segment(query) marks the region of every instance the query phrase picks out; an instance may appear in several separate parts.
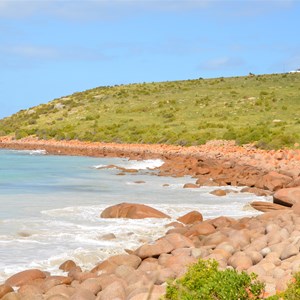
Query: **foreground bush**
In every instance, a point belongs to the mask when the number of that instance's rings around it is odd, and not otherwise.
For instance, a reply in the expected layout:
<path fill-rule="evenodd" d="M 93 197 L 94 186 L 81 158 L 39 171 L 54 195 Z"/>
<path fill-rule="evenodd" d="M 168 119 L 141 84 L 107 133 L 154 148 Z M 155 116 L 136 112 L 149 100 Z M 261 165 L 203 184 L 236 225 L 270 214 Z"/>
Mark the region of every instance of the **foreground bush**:
<path fill-rule="evenodd" d="M 262 299 L 262 295 L 264 290 L 264 284 L 256 279 L 257 275 L 253 274 L 249 275 L 244 272 L 240 273 L 232 269 L 220 270 L 218 268 L 218 262 L 209 260 L 208 261 L 200 260 L 197 263 L 191 266 L 186 274 L 181 278 L 169 283 L 168 284 L 166 292 L 165 299 L 170 300 L 233 300 Z"/>
<path fill-rule="evenodd" d="M 300 298 L 300 272 L 299 272 L 295 274 L 292 281 L 288 286 L 288 287 L 284 292 L 280 293 L 277 295 L 267 298 L 267 300 L 299 300 Z"/>

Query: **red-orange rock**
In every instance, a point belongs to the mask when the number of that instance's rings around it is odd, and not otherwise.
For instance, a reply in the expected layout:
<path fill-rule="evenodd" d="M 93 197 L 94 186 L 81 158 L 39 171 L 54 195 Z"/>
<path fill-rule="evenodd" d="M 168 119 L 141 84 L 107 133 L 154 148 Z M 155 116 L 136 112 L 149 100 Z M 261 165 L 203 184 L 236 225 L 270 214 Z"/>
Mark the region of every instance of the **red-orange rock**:
<path fill-rule="evenodd" d="M 216 228 L 222 228 L 230 226 L 236 223 L 237 221 L 235 219 L 228 217 L 221 216 L 214 219 L 207 221 Z"/>
<path fill-rule="evenodd" d="M 64 284 L 68 285 L 71 284 L 72 280 L 74 280 L 70 277 L 62 276 L 48 276 L 50 277 L 45 278 L 41 285 L 40 285 L 43 291 L 46 292 L 53 287 L 59 285 Z"/>
<path fill-rule="evenodd" d="M 249 204 L 255 209 L 264 212 L 272 211 L 277 210 L 288 209 L 288 207 L 278 204 L 268 202 L 264 201 L 254 201 Z"/>
<path fill-rule="evenodd" d="M 205 175 L 210 173 L 210 169 L 209 168 L 205 168 L 199 167 L 197 170 L 196 174 L 199 175 L 197 174 L 201 175 Z"/>
<path fill-rule="evenodd" d="M 203 221 L 203 217 L 201 213 L 197 211 L 192 211 L 178 218 L 177 221 L 178 221 L 185 224 L 192 224 L 196 222 Z"/>
<path fill-rule="evenodd" d="M 225 196 L 227 194 L 225 190 L 224 190 L 219 189 L 215 190 L 209 193 L 216 196 Z"/>
<path fill-rule="evenodd" d="M 198 178 L 196 182 L 197 185 L 202 186 L 219 186 L 219 184 L 213 180 L 210 179 L 205 177 L 206 178 L 200 177 L 202 178 Z"/>
<path fill-rule="evenodd" d="M 0 284 L 0 299 L 5 295 L 9 293 L 14 291 L 12 287 L 11 286 L 6 284 L 2 284 L 1 286 Z"/>
<path fill-rule="evenodd" d="M 293 188 L 289 188 L 281 189 L 276 192 L 273 197 L 273 202 L 279 204 L 290 207 L 294 205 L 295 204 L 300 202 L 300 187 L 297 187 Z"/>
<path fill-rule="evenodd" d="M 69 272 L 71 269 L 76 268 L 76 264 L 75 262 L 71 260 L 68 260 L 66 261 L 59 266 L 59 269 L 64 271 L 65 272 Z"/>
<path fill-rule="evenodd" d="M 203 223 L 196 224 L 192 226 L 191 227 L 186 233 L 185 236 L 190 237 L 202 235 L 208 235 L 215 232 L 216 230 L 214 226 L 207 222 L 201 222 Z"/>
<path fill-rule="evenodd" d="M 292 178 L 288 176 L 284 175 L 274 171 L 272 171 L 267 174 L 263 176 L 261 180 L 256 184 L 257 187 L 267 189 L 271 191 L 275 191 L 282 188 L 286 187 L 292 180 Z"/>
<path fill-rule="evenodd" d="M 107 208 L 101 213 L 101 217 L 104 218 L 127 218 L 134 219 L 155 218 L 170 218 L 169 216 L 151 207 L 142 204 L 126 203 L 121 203 Z"/>
<path fill-rule="evenodd" d="M 188 238 L 180 234 L 176 233 L 172 233 L 165 235 L 164 238 L 173 245 L 175 249 L 180 248 L 190 248 L 194 247 L 194 243 Z"/>
<path fill-rule="evenodd" d="M 200 187 L 196 184 L 191 183 L 187 183 L 185 184 L 184 184 L 183 188 L 198 188 Z"/>
<path fill-rule="evenodd" d="M 117 267 L 123 265 L 132 266 L 135 270 L 139 266 L 141 262 L 141 258 L 135 255 L 131 254 L 122 254 L 118 255 L 112 256 L 102 262 L 92 269 L 91 272 L 94 273 L 100 271 L 105 271 L 105 273 L 110 273 L 114 272 Z"/>
<path fill-rule="evenodd" d="M 25 284 L 33 280 L 42 278 L 42 279 L 46 277 L 45 273 L 37 269 L 29 269 L 15 274 L 8 278 L 5 282 L 5 284 L 12 286 L 20 286 Z"/>
<path fill-rule="evenodd" d="M 150 257 L 157 256 L 163 253 L 169 253 L 176 248 L 167 240 L 168 239 L 162 238 L 152 243 L 154 244 L 145 244 L 138 248 L 135 252 L 136 255 L 143 259 L 147 257 Z"/>
<path fill-rule="evenodd" d="M 257 188 L 253 187 L 246 187 L 240 190 L 242 191 L 239 192 L 246 193 L 244 192 L 251 193 L 252 193 L 256 195 L 257 196 L 268 196 L 272 194 L 273 193 L 267 190 Z"/>

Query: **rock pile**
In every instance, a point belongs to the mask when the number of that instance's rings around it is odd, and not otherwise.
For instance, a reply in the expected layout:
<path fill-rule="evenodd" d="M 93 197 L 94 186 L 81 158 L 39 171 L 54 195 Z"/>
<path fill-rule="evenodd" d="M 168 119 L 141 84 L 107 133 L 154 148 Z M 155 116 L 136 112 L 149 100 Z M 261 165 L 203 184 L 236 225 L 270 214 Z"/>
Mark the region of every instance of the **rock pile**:
<path fill-rule="evenodd" d="M 5 284 L 0 285 L 0 295 L 3 300 L 29 299 L 34 300 L 47 299 L 51 300 L 74 299 L 100 300 L 115 299 L 133 300 L 148 299 L 157 299 L 165 293 L 166 280 L 181 277 L 186 271 L 188 266 L 200 259 L 214 259 L 218 261 L 220 268 L 232 268 L 250 273 L 255 272 L 266 285 L 266 295 L 273 294 L 286 288 L 294 273 L 300 271 L 300 214 L 292 209 L 269 212 L 255 217 L 247 217 L 237 220 L 231 218 L 223 217 L 202 221 L 196 219 L 200 216 L 194 212 L 186 216 L 195 216 L 189 224 L 177 223 L 172 223 L 172 228 L 162 237 L 154 242 L 145 244 L 134 250 L 124 250 L 128 253 L 113 256 L 101 262 L 91 270 L 84 271 L 72 261 L 67 261 L 59 267 L 66 272 L 66 276 L 51 276 L 49 273 L 34 269 L 21 272 L 14 275 L 6 280 Z"/>
<path fill-rule="evenodd" d="M 159 170 L 161 176 L 180 176 L 189 175 L 195 177 L 195 183 L 185 185 L 185 188 L 197 188 L 201 186 L 248 186 L 242 192 L 251 192 L 257 195 L 273 195 L 274 203 L 254 202 L 253 207 L 268 212 L 256 217 L 246 217 L 238 220 L 222 217 L 204 221 L 200 213 L 192 212 L 172 223 L 166 235 L 151 243 L 145 244 L 134 250 L 126 250 L 125 254 L 113 256 L 101 262 L 91 270 L 85 271 L 70 260 L 59 267 L 65 272 L 65 276 L 54 276 L 36 269 L 23 271 L 8 278 L 6 282 L 0 286 L 0 299 L 7 300 L 39 300 L 43 299 L 56 300 L 70 299 L 75 300 L 85 299 L 89 300 L 116 299 L 127 300 L 158 299 L 165 292 L 166 280 L 177 278 L 184 274 L 188 266 L 200 258 L 217 260 L 221 268 L 233 268 L 237 270 L 257 273 L 259 279 L 265 282 L 267 294 L 273 294 L 286 288 L 294 273 L 300 270 L 300 150 L 263 151 L 249 147 L 238 147 L 231 143 L 217 144 L 211 143 L 202 146 L 188 147 L 157 145 L 128 145 L 89 143 L 74 141 L 66 142 L 30 140 L 14 141 L 9 138 L 1 138 L 0 148 L 27 149 L 45 149 L 50 153 L 57 154 L 126 157 L 134 159 L 159 158 L 166 162 Z M 102 213 L 102 217 L 147 217 L 150 211 L 158 217 L 159 213 L 144 208 L 140 211 L 127 204 L 113 208 L 109 208 Z M 229 191 L 220 191 L 214 192 L 220 196 Z"/>

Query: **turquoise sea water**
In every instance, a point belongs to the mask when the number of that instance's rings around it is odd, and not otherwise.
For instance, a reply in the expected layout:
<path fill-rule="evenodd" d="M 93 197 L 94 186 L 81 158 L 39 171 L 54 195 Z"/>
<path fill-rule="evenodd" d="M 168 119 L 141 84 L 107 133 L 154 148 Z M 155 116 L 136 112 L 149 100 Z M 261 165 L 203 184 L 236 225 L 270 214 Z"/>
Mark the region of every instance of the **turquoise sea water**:
<path fill-rule="evenodd" d="M 66 259 L 73 259 L 84 269 L 89 269 L 100 260 L 112 254 L 122 253 L 124 248 L 135 249 L 141 242 L 150 241 L 165 233 L 164 225 L 171 220 L 152 220 L 101 219 L 99 215 L 105 207 L 122 202 L 131 202 L 148 204 L 170 215 L 174 220 L 179 216 L 191 210 L 199 210 L 207 218 L 223 215 L 235 217 L 256 214 L 256 212 L 244 207 L 251 201 L 259 197 L 243 193 L 230 194 L 224 197 L 217 197 L 208 193 L 215 188 L 207 187 L 196 189 L 182 189 L 183 183 L 196 181 L 188 177 L 180 178 L 161 177 L 155 175 L 156 171 L 151 169 L 164 163 L 159 160 L 133 161 L 117 158 L 99 158 L 45 155 L 44 151 L 16 151 L 0 150 L 0 283 L 10 275 L 26 268 L 36 267 L 56 273 L 59 265 Z M 120 171 L 116 169 L 100 169 L 99 167 L 112 164 L 137 169 L 138 173 L 119 176 Z M 116 239 L 107 241 L 102 237 L 109 233 L 115 233 Z M 136 181 L 145 181 L 137 184 Z"/>

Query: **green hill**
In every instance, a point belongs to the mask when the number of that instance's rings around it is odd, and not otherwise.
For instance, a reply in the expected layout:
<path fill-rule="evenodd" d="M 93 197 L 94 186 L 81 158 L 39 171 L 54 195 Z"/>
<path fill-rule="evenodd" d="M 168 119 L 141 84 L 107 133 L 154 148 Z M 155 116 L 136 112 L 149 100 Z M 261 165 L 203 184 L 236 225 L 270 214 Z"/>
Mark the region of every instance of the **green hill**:
<path fill-rule="evenodd" d="M 30 135 L 35 135 L 42 139 L 54 138 L 58 140 L 65 139 L 127 143 L 160 143 L 190 145 L 201 144 L 213 139 L 233 139 L 241 144 L 256 142 L 261 147 L 276 148 L 286 146 L 291 146 L 300 141 L 300 74 L 296 73 L 209 79 L 202 79 L 168 82 L 135 84 L 106 87 L 99 87 L 60 98 L 44 104 L 21 111 L 7 118 L 0 120 L 0 135 L 14 135 L 17 139 Z"/>

